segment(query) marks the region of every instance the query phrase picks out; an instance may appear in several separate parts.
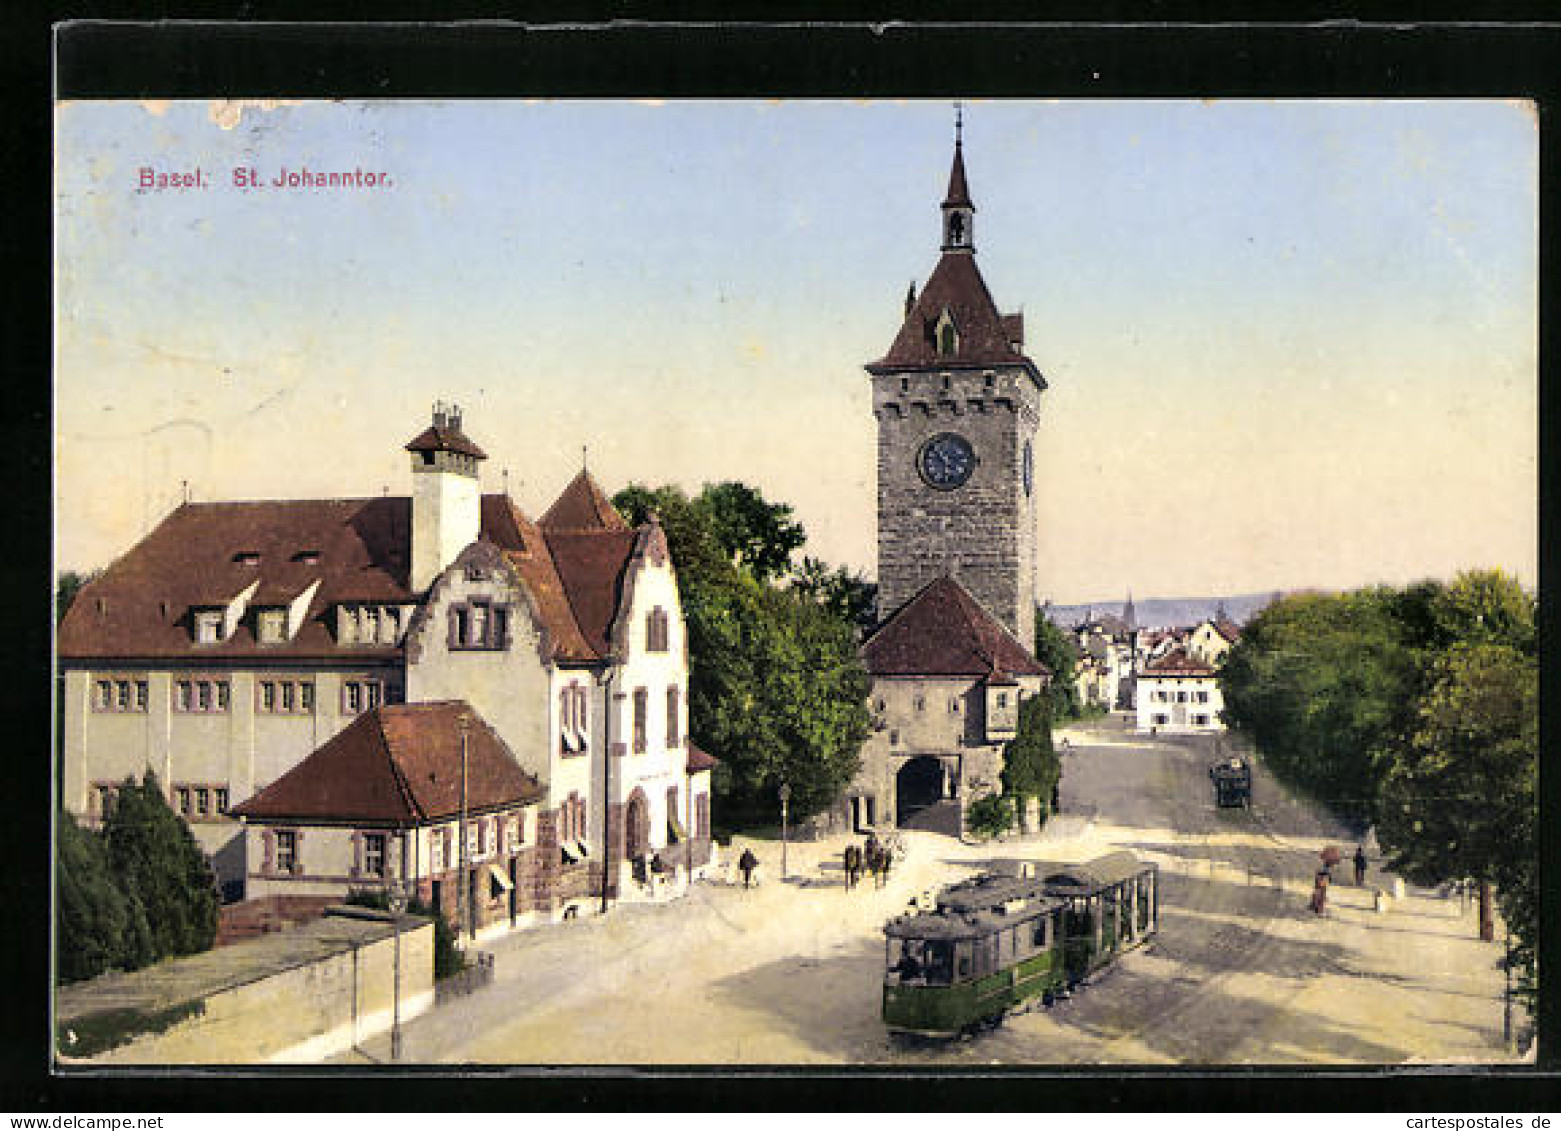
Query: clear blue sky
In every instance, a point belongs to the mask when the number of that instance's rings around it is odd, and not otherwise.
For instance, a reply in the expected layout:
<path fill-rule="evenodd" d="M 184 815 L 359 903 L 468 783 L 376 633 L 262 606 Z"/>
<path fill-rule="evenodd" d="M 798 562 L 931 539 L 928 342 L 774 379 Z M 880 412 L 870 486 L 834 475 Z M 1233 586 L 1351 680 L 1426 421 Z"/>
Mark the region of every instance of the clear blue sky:
<path fill-rule="evenodd" d="M 125 549 L 176 502 L 184 479 L 197 499 L 406 493 L 404 442 L 420 429 L 435 398 L 465 405 L 468 429 L 490 454 L 486 480 L 537 514 L 578 468 L 582 444 L 605 486 L 742 478 L 795 505 L 816 553 L 872 571 L 874 430 L 862 366 L 893 339 L 906 286 L 933 267 L 952 137 L 948 103 L 580 102 L 315 103 L 246 109 L 235 128 L 221 128 L 208 104 L 73 103 L 59 108 L 57 460 L 58 561 L 67 569 L 101 565 Z M 1000 307 L 1026 311 L 1028 350 L 1050 380 L 1037 454 L 1042 546 L 1040 597 L 1062 602 L 1361 584 L 1499 564 L 1533 583 L 1536 573 L 1537 133 L 1529 107 L 1501 102 L 1180 102 L 977 102 L 967 106 L 965 139 L 980 265 Z M 245 193 L 229 187 L 232 168 L 386 171 L 386 190 Z M 136 193 L 140 167 L 206 173 L 207 190 Z"/>

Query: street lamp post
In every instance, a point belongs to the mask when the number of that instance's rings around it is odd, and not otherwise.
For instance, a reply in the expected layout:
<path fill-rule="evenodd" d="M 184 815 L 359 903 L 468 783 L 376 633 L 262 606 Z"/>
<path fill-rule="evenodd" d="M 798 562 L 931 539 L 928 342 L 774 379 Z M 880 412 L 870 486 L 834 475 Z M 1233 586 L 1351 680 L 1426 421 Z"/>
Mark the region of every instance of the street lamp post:
<path fill-rule="evenodd" d="M 391 1060 L 399 1063 L 402 1053 L 402 1038 L 399 1014 L 401 970 L 401 916 L 407 905 L 407 898 L 399 883 L 395 883 L 388 891 L 387 904 L 393 916 L 394 935 L 393 990 L 393 1014 L 391 1034 Z"/>
<path fill-rule="evenodd" d="M 1512 953 L 1510 931 L 1510 924 L 1505 924 L 1505 957 L 1504 966 L 1505 978 L 1504 1001 L 1504 1046 L 1510 1053 L 1512 1046 Z"/>
<path fill-rule="evenodd" d="M 781 805 L 782 837 L 782 880 L 786 879 L 788 875 L 788 823 L 789 813 L 788 806 L 790 794 L 789 784 L 783 780 L 779 788 L 778 794 Z"/>

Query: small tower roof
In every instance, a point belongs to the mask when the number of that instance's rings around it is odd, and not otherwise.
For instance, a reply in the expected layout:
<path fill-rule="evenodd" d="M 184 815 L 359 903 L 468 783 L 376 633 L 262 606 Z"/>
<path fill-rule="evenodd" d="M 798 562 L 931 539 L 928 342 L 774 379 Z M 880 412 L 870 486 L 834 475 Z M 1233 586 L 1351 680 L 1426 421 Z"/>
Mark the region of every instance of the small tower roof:
<path fill-rule="evenodd" d="M 449 451 L 465 455 L 480 460 L 487 459 L 486 454 L 461 431 L 461 416 L 459 407 L 435 405 L 432 416 L 432 424 L 406 445 L 405 450 L 413 452 L 424 451 Z"/>
<path fill-rule="evenodd" d="M 541 519 L 539 525 L 546 531 L 561 531 L 602 530 L 625 531 L 631 529 L 588 471 L 583 469 L 566 488 Z"/>
<path fill-rule="evenodd" d="M 974 206 L 970 198 L 962 153 L 962 141 L 957 140 L 955 148 L 946 198 L 941 205 L 945 208 L 958 207 L 974 210 Z"/>

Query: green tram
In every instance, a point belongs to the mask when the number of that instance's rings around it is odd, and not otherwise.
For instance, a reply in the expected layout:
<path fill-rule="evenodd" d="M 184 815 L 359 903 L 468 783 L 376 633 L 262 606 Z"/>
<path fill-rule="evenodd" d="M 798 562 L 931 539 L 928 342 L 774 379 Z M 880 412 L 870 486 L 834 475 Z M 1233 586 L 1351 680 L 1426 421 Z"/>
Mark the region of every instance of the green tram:
<path fill-rule="evenodd" d="M 1018 860 L 948 887 L 937 895 L 935 909 L 897 917 L 886 925 L 886 968 L 883 992 L 883 1020 L 890 1032 L 924 1036 L 949 1036 L 998 1023 L 1006 1012 L 1036 997 L 1048 1004 L 1126 950 L 1139 946 L 1158 930 L 1158 865 L 1140 861 L 1130 852 L 1118 851 L 1077 866 Z"/>

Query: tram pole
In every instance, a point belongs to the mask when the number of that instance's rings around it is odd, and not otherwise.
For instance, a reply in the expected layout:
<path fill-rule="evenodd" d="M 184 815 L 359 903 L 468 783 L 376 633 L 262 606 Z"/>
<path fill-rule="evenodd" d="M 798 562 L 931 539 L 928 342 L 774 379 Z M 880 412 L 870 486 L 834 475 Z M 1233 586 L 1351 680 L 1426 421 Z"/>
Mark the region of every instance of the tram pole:
<path fill-rule="evenodd" d="M 788 823 L 789 815 L 788 806 L 790 794 L 789 783 L 783 781 L 779 787 L 778 794 L 781 805 L 782 843 L 781 879 L 785 880 L 788 876 Z"/>

